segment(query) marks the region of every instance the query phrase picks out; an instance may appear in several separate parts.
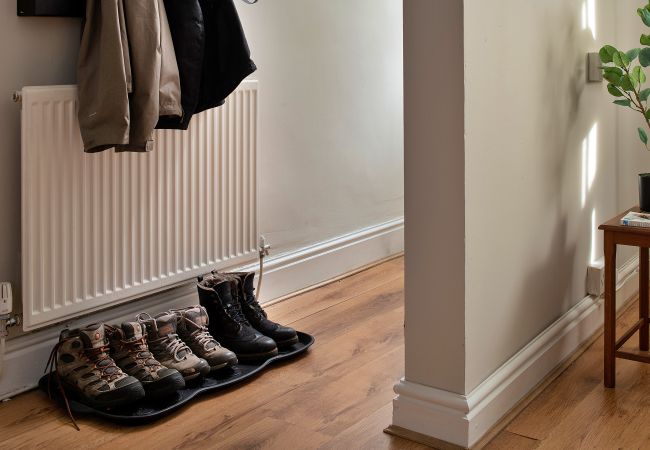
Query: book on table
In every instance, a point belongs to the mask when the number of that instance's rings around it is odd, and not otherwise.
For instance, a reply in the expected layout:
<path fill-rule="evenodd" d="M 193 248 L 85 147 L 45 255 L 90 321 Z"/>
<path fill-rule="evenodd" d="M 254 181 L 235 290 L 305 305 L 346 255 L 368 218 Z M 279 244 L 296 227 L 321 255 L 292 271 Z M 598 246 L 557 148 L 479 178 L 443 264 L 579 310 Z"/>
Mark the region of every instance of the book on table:
<path fill-rule="evenodd" d="M 621 219 L 620 223 L 625 226 L 644 227 L 650 227 L 650 214 L 646 213 L 638 212 L 629 212 Z"/>

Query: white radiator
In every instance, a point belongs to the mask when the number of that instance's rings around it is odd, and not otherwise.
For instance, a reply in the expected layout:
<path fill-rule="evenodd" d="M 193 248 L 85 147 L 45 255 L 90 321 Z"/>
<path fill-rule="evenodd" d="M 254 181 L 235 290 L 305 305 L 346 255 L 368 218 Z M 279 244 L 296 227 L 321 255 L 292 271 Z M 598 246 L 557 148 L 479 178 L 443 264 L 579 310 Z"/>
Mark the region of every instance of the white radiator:
<path fill-rule="evenodd" d="M 155 151 L 143 154 L 106 152 L 98 154 L 84 154 L 76 117 L 76 86 L 25 87 L 22 92 L 22 290 L 25 330 L 31 330 L 104 308 L 180 284 L 215 267 L 224 267 L 253 259 L 257 253 L 257 82 L 246 80 L 221 108 L 195 116 L 188 131 L 157 131 Z"/>

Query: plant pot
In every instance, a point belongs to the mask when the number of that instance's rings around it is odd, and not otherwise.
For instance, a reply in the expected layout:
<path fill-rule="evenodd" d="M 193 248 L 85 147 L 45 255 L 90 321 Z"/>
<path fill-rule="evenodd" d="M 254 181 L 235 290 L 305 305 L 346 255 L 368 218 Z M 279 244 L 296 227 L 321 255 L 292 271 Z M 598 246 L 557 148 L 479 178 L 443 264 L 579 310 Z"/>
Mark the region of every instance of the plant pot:
<path fill-rule="evenodd" d="M 650 212 L 650 173 L 645 173 L 643 174 L 639 174 L 639 203 L 641 211 L 646 212 Z"/>

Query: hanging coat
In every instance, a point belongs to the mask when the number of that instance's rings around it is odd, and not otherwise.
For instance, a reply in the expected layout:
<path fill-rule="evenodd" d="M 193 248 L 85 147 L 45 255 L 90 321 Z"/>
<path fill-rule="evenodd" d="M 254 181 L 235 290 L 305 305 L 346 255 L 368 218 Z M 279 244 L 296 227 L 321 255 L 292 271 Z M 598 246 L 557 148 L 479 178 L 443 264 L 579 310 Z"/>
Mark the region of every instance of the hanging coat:
<path fill-rule="evenodd" d="M 201 82 L 205 49 L 205 35 L 203 13 L 198 0 L 164 0 L 166 10 L 177 61 L 180 76 L 181 98 L 183 117 L 161 117 L 156 128 L 165 129 L 187 129 L 192 116 L 198 105 L 201 86 Z"/>
<path fill-rule="evenodd" d="M 187 129 L 193 114 L 222 105 L 226 99 L 246 77 L 255 71 L 256 67 L 250 56 L 250 52 L 242 26 L 233 0 L 165 0 L 165 4 L 168 9 L 170 29 L 176 52 L 181 81 L 183 98 L 183 117 L 179 119 L 161 119 L 157 128 L 176 129 Z"/>
<path fill-rule="evenodd" d="M 152 149 L 152 133 L 160 116 L 182 116 L 180 81 L 175 54 L 163 1 L 159 0 L 88 0 L 78 66 L 79 103 L 78 110 L 79 121 L 85 152 L 96 152 L 115 147 L 116 151 L 147 151 Z"/>

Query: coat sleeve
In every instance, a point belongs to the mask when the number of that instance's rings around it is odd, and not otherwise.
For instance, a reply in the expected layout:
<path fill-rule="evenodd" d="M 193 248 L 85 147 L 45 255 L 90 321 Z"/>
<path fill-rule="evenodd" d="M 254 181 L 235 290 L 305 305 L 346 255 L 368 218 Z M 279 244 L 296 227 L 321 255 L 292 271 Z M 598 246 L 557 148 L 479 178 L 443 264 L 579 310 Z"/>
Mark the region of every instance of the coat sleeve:
<path fill-rule="evenodd" d="M 78 118 L 85 152 L 97 152 L 128 143 L 130 123 L 128 80 L 130 76 L 128 53 L 123 50 L 128 47 L 121 25 L 121 8 L 122 0 L 89 0 L 87 4 L 77 69 L 78 99 Z"/>

